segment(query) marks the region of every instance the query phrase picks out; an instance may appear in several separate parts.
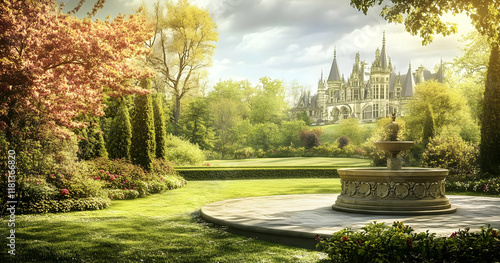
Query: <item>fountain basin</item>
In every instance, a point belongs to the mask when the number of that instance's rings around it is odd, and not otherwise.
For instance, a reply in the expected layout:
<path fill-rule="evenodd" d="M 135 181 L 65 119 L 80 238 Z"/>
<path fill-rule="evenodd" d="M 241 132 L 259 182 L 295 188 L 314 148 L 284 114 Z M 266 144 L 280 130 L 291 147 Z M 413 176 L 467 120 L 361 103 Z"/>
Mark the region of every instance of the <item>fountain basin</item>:
<path fill-rule="evenodd" d="M 410 148 L 414 145 L 414 141 L 376 141 L 378 142 L 374 142 L 374 144 L 378 149 L 383 150 L 390 153 L 391 154 L 393 158 L 395 158 L 399 152 L 406 150 Z"/>
<path fill-rule="evenodd" d="M 389 170 L 386 168 L 347 168 L 338 170 L 341 179 L 342 191 L 332 208 L 339 211 L 368 214 L 413 215 L 441 214 L 452 213 L 456 212 L 445 195 L 445 179 L 448 174 L 448 170 L 444 169 L 430 168 L 404 168 L 400 170 Z"/>

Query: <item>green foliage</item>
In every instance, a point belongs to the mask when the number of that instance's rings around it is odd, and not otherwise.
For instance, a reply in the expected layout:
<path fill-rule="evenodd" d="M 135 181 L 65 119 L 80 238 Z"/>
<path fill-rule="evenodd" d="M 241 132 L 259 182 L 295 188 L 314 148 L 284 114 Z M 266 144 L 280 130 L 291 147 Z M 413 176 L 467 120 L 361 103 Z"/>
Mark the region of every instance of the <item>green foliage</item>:
<path fill-rule="evenodd" d="M 278 80 L 273 80 L 268 77 L 263 77 L 259 79 L 260 83 L 260 87 L 258 88 L 257 95 L 252 98 L 251 104 L 250 119 L 252 123 L 266 123 L 270 122 L 275 123 L 280 123 L 284 117 L 284 113 L 287 107 L 285 100 L 284 102 L 285 94 L 285 89 L 282 81 Z"/>
<path fill-rule="evenodd" d="M 449 169 L 450 175 L 467 176 L 475 176 L 477 172 L 477 165 L 478 149 L 472 143 L 464 141 L 460 136 L 446 137 L 439 136 L 430 140 L 428 145 L 422 157 L 424 166 L 429 167 L 439 167 Z"/>
<path fill-rule="evenodd" d="M 37 214 L 44 213 L 54 213 L 75 211 L 94 210 L 99 210 L 107 208 L 111 205 L 111 201 L 107 198 L 97 197 L 91 197 L 89 198 L 75 199 L 53 200 L 42 200 L 38 202 L 31 203 L 27 206 L 20 209 L 19 212 L 25 214 L 29 214 L 33 213 Z"/>
<path fill-rule="evenodd" d="M 296 118 L 297 120 L 301 120 L 304 121 L 305 125 L 310 126 L 312 123 L 310 118 L 307 113 L 308 112 L 299 112 L 298 114 L 297 112 Z"/>
<path fill-rule="evenodd" d="M 163 103 L 163 99 L 159 96 L 164 96 L 157 93 L 152 99 L 153 103 L 154 124 L 155 134 L 156 158 L 161 158 L 165 159 L 167 150 L 166 145 L 166 122 L 164 114 Z"/>
<path fill-rule="evenodd" d="M 280 126 L 279 131 L 278 129 L 279 134 L 277 135 L 278 139 L 278 144 L 282 146 L 288 146 L 299 145 L 301 144 L 301 140 L 300 136 L 301 132 L 305 131 L 307 128 L 305 125 L 304 121 L 300 120 L 293 120 L 291 121 L 283 121 Z M 317 133 L 318 137 L 322 135 Z"/>
<path fill-rule="evenodd" d="M 320 145 L 319 136 L 315 133 L 312 131 L 304 131 L 300 133 L 300 139 L 301 137 L 302 144 L 306 149 L 310 149 L 314 147 L 316 147 Z"/>
<path fill-rule="evenodd" d="M 430 139 L 434 137 L 434 123 L 431 110 L 429 106 L 429 104 L 425 111 L 423 129 L 423 144 L 426 145 L 428 144 Z"/>
<path fill-rule="evenodd" d="M 294 168 L 269 167 L 263 168 L 214 168 L 208 167 L 206 168 L 185 169 L 179 168 L 177 170 L 182 177 L 189 181 L 192 180 L 196 181 L 199 180 L 235 180 L 258 179 L 275 179 L 298 178 L 338 178 L 337 168 L 333 167 L 323 168 L 319 167 L 311 168 L 306 168 L 302 167 Z"/>
<path fill-rule="evenodd" d="M 349 138 L 345 136 L 342 136 L 337 139 L 338 147 L 338 148 L 343 149 L 344 147 L 349 145 L 350 141 L 350 139 Z"/>
<path fill-rule="evenodd" d="M 190 141 L 191 143 L 199 145 L 201 149 L 212 149 L 214 146 L 215 134 L 213 130 L 210 126 L 211 122 L 210 110 L 208 106 L 208 100 L 202 97 L 198 97 L 189 103 L 181 121 L 182 131 L 182 136 L 186 139 Z"/>
<path fill-rule="evenodd" d="M 424 125 L 427 125 L 426 137 L 430 131 L 430 118 L 432 118 L 434 135 L 442 135 L 447 133 L 447 135 L 458 134 L 469 134 L 468 137 L 477 142 L 479 129 L 477 125 L 472 119 L 466 100 L 457 90 L 453 89 L 446 85 L 434 81 L 430 81 L 416 85 L 414 99 L 409 102 L 408 107 L 409 111 L 405 119 L 408 124 L 409 134 L 412 140 L 423 141 Z"/>
<path fill-rule="evenodd" d="M 246 148 L 239 149 L 234 152 L 234 157 L 238 159 L 242 159 L 253 158 L 255 154 L 255 150 L 251 147 L 244 147 Z"/>
<path fill-rule="evenodd" d="M 182 140 L 181 138 L 171 135 L 167 135 L 167 146 L 168 150 L 167 155 L 167 160 L 168 160 L 178 165 L 188 164 L 193 165 L 199 164 L 204 161 L 205 157 L 203 152 L 198 146 L 193 144 L 188 141 Z"/>
<path fill-rule="evenodd" d="M 363 128 L 360 124 L 358 119 L 356 118 L 349 118 L 341 121 L 340 126 L 338 131 L 337 131 L 339 136 L 345 136 L 350 139 L 351 142 L 356 145 L 360 145 L 362 142 L 364 138 L 363 137 Z"/>
<path fill-rule="evenodd" d="M 483 193 L 500 196 L 500 177 L 494 177 L 494 178 L 475 180 L 463 180 L 457 181 L 449 180 L 446 181 L 446 191 L 465 192 L 470 192 Z"/>
<path fill-rule="evenodd" d="M 151 95 L 145 95 L 141 96 L 136 96 L 134 102 L 134 114 L 132 120 L 132 137 L 131 150 L 130 152 L 132 163 L 139 165 L 148 171 L 152 169 L 152 163 L 156 153 L 156 144 L 155 133 L 154 118 Z M 151 80 L 147 79 L 141 81 L 141 86 L 150 89 L 151 84 Z"/>
<path fill-rule="evenodd" d="M 114 117 L 109 131 L 107 143 L 107 147 L 110 158 L 123 158 L 130 159 L 130 150 L 131 146 L 132 130 L 130 120 L 129 112 L 126 99 L 121 99 L 119 103 L 118 109 L 115 117 Z"/>
<path fill-rule="evenodd" d="M 127 189 L 128 190 L 122 189 L 111 189 L 109 190 L 108 191 L 108 197 L 112 200 L 118 200 L 131 199 L 135 199 L 139 197 L 139 193 L 137 190 Z"/>
<path fill-rule="evenodd" d="M 482 227 L 480 233 L 471 233 L 468 228 L 455 232 L 449 237 L 438 237 L 434 234 L 428 232 L 415 233 L 411 227 L 405 225 L 401 222 L 395 222 L 390 228 L 383 223 L 372 222 L 358 231 L 354 231 L 350 228 L 346 228 L 333 234 L 331 238 L 321 238 L 317 246 L 322 251 L 328 254 L 329 259 L 333 262 L 491 262 L 500 256 L 500 241 L 497 230 L 490 227 Z"/>
<path fill-rule="evenodd" d="M 254 125 L 252 130 L 249 136 L 250 145 L 256 148 L 262 149 L 266 151 L 272 148 L 278 144 L 278 136 L 277 138 L 279 128 L 278 125 L 272 122 L 267 122 L 263 123 L 258 123 Z"/>

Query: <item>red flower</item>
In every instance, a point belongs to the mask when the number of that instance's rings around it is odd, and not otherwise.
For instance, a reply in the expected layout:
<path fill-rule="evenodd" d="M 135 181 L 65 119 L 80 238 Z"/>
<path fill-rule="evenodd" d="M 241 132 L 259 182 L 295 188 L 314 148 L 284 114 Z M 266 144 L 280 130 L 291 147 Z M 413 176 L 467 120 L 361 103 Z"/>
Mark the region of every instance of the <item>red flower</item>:
<path fill-rule="evenodd" d="M 40 184 L 39 180 L 38 182 L 37 180 L 36 184 Z"/>
<path fill-rule="evenodd" d="M 492 236 L 494 237 L 498 237 L 498 234 L 496 230 L 492 230 Z"/>
<path fill-rule="evenodd" d="M 70 192 L 66 189 L 61 189 L 61 195 L 68 195 L 69 193 Z"/>
<path fill-rule="evenodd" d="M 455 232 L 451 234 L 452 239 L 453 238 L 457 236 L 457 232 Z"/>
<path fill-rule="evenodd" d="M 317 234 L 315 236 L 315 240 L 321 240 L 321 235 Z"/>
<path fill-rule="evenodd" d="M 124 190 L 128 190 L 125 186 Z"/>
<path fill-rule="evenodd" d="M 343 236 L 341 240 L 341 241 L 345 242 L 348 241 L 349 237 L 348 239 L 348 236 Z"/>
<path fill-rule="evenodd" d="M 104 170 L 100 170 L 100 173 L 104 173 Z"/>
<path fill-rule="evenodd" d="M 361 240 L 357 240 L 357 244 L 360 245 L 361 245 L 362 241 Z"/>
<path fill-rule="evenodd" d="M 50 178 L 53 178 L 55 176 L 52 174 L 50 174 Z"/>

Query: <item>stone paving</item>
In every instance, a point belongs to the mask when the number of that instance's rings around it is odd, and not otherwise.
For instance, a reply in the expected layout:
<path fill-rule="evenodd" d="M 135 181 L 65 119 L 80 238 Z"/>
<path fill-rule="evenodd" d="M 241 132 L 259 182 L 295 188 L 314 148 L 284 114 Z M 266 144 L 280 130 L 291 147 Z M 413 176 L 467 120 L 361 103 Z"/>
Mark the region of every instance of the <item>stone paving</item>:
<path fill-rule="evenodd" d="M 449 235 L 458 230 L 470 227 L 472 231 L 477 231 L 482 226 L 489 224 L 496 229 L 500 229 L 500 198 L 447 195 L 453 207 L 457 207 L 457 212 L 452 214 L 416 216 L 402 216 L 351 214 L 332 210 L 331 206 L 337 198 L 338 194 L 314 194 L 310 195 L 291 195 L 269 196 L 227 200 L 209 204 L 203 207 L 201 211 L 204 218 L 209 221 L 223 226 L 227 226 L 230 232 L 236 233 L 284 244 L 310 248 L 314 248 L 315 243 L 314 239 L 317 234 L 327 238 L 334 232 L 347 227 L 358 229 L 373 221 L 384 222 L 390 226 L 395 221 L 401 221 L 414 228 L 417 233 L 427 231 L 441 235 Z"/>

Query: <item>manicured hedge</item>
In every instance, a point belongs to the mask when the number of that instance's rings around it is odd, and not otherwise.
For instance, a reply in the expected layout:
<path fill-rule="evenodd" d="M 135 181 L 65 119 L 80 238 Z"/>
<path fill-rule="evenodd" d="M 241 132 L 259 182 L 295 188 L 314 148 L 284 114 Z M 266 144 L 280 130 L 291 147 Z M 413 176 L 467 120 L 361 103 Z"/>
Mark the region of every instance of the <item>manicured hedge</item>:
<path fill-rule="evenodd" d="M 104 209 L 110 206 L 111 202 L 108 198 L 94 197 L 88 198 L 75 199 L 53 200 L 42 200 L 37 202 L 29 203 L 24 204 L 24 206 L 20 206 L 21 210 L 19 212 L 24 214 L 37 213 L 50 213 L 65 212 L 74 211 L 93 210 L 97 210 Z"/>
<path fill-rule="evenodd" d="M 303 178 L 338 178 L 337 168 L 333 167 L 298 167 L 290 168 L 276 167 L 254 168 L 256 167 L 248 168 L 243 167 L 231 168 L 198 168 L 191 167 L 187 168 L 176 168 L 176 171 L 187 180 L 233 180 L 256 179 L 280 179 Z"/>
<path fill-rule="evenodd" d="M 481 227 L 481 232 L 469 232 L 469 228 L 455 232 L 449 236 L 438 236 L 434 233 L 424 232 L 417 233 L 410 227 L 405 225 L 401 222 L 396 222 L 390 227 L 382 223 L 372 222 L 358 231 L 347 228 L 334 233 L 331 238 L 322 238 L 317 236 L 318 243 L 316 247 L 327 254 L 331 262 L 438 262 L 497 262 L 500 258 L 500 241 L 497 230 L 490 227 Z"/>

